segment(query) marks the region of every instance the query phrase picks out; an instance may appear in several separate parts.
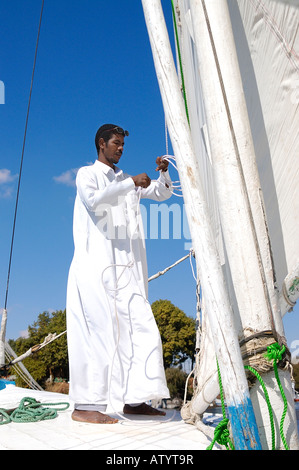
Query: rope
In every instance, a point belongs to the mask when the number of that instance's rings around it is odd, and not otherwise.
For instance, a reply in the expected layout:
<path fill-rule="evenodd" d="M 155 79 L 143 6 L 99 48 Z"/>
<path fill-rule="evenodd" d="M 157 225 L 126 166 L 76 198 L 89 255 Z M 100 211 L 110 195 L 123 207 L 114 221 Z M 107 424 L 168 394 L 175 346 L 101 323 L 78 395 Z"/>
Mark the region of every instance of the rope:
<path fill-rule="evenodd" d="M 181 185 L 180 181 L 178 180 L 176 181 L 169 181 L 169 185 L 171 185 L 171 193 L 175 196 L 179 197 L 183 197 L 183 195 L 181 194 L 175 193 L 174 190 L 175 189 L 181 192 L 182 192 Z M 168 155 L 164 155 L 163 158 L 164 161 L 165 159 L 169 163 L 174 167 L 177 172 L 179 170 L 174 162 L 176 161 L 174 156 Z M 159 181 L 161 180 L 157 180 L 157 182 L 163 185 L 165 184 Z"/>
<path fill-rule="evenodd" d="M 186 113 L 187 119 L 190 126 L 190 124 L 189 113 L 188 108 L 186 92 L 184 76 L 183 69 L 181 54 L 180 47 L 178 31 L 176 19 L 175 9 L 174 5 L 173 0 L 171 0 L 172 11 L 174 24 L 176 42 L 178 54 L 179 63 L 181 78 L 183 95 Z"/>
<path fill-rule="evenodd" d="M 26 352 L 22 355 L 12 360 L 11 361 L 8 365 L 8 367 L 15 365 L 18 362 L 22 361 L 28 357 L 32 354 L 38 351 L 54 341 L 63 335 L 66 334 L 67 330 L 66 330 L 58 335 L 56 333 L 52 334 L 51 333 L 44 339 L 43 343 L 38 344 L 32 347 Z"/>
<path fill-rule="evenodd" d="M 190 257 L 192 254 L 193 256 L 193 252 L 194 251 L 190 250 L 190 253 L 182 258 L 178 260 L 174 263 L 168 267 L 167 267 L 163 270 L 158 272 L 154 275 L 149 278 L 148 277 L 148 282 L 149 282 L 163 275 L 171 269 Z"/>
<path fill-rule="evenodd" d="M 5 297 L 1 327 L 0 335 L 1 349 L 2 349 L 1 354 L 4 357 L 0 357 L 0 362 L 5 360 L 5 340 L 7 320 L 7 307 L 10 276 L 15 232 L 17 214 L 22 171 L 26 140 L 29 117 L 30 108 L 34 77 L 36 64 L 39 41 L 43 12 L 44 4 L 44 0 L 42 0 L 42 4 L 41 9 L 37 37 L 35 51 L 31 81 L 25 125 L 25 129 L 24 133 L 22 150 L 18 182 L 16 199 L 14 215 L 11 242 L 7 276 Z M 0 367 L 2 364 L 0 363 Z"/>
<path fill-rule="evenodd" d="M 260 375 L 253 367 L 249 366 L 244 366 L 244 368 L 251 371 L 256 377 L 259 381 L 261 385 L 265 395 L 265 398 L 268 409 L 270 420 L 271 429 L 272 443 L 272 450 L 275 450 L 275 434 L 274 421 L 272 408 L 267 390 L 261 376 Z"/>
<path fill-rule="evenodd" d="M 277 343 L 273 343 L 275 344 L 270 345 L 265 356 L 269 361 L 273 359 L 273 367 L 275 375 L 276 380 L 279 387 L 284 404 L 283 412 L 280 423 L 280 435 L 283 443 L 286 450 L 289 450 L 284 434 L 283 430 L 283 426 L 287 410 L 288 405 L 286 397 L 281 383 L 279 377 L 277 365 L 277 362 L 281 360 L 283 355 L 287 348 L 283 345 L 281 346 Z"/>
<path fill-rule="evenodd" d="M 39 41 L 41 26 L 43 11 L 44 4 L 44 0 L 42 0 L 42 3 L 40 16 L 38 30 L 34 60 L 31 81 L 29 97 L 27 111 L 24 134 L 22 151 L 18 183 L 16 201 L 14 217 L 12 233 L 11 247 L 10 252 L 8 271 L 7 280 L 7 284 L 5 298 L 5 303 L 4 308 L 6 311 L 7 307 L 8 293 L 10 276 L 12 257 L 13 248 L 15 231 L 17 212 L 18 207 L 19 195 L 21 179 L 23 163 L 25 147 L 27 132 L 31 100 L 33 85 L 37 56 Z"/>
<path fill-rule="evenodd" d="M 265 356 L 267 360 L 273 361 L 273 368 L 275 373 L 275 377 L 283 399 L 284 404 L 284 408 L 280 423 L 280 433 L 281 439 L 286 450 L 289 450 L 283 430 L 283 427 L 288 405 L 286 397 L 281 383 L 279 377 L 277 365 L 277 362 L 281 361 L 286 349 L 284 345 L 280 346 L 277 342 L 268 346 Z M 230 446 L 232 450 L 234 448 L 229 438 L 229 433 L 227 426 L 229 421 L 226 417 L 225 410 L 224 397 L 221 376 L 219 366 L 217 360 L 217 366 L 221 400 L 223 418 L 222 420 L 215 429 L 213 442 L 208 446 L 207 450 L 211 450 L 216 442 L 225 446 L 228 451 Z M 243 367 L 251 372 L 256 376 L 260 383 L 264 392 L 270 419 L 272 442 L 272 450 L 275 450 L 275 433 L 273 413 L 268 392 L 260 374 L 255 369 L 247 365 Z"/>
<path fill-rule="evenodd" d="M 267 347 L 267 353 L 263 356 L 269 361 L 273 360 L 273 367 L 275 375 L 276 380 L 278 384 L 284 404 L 284 408 L 281 420 L 279 429 L 281 438 L 284 446 L 286 450 L 289 450 L 283 431 L 283 427 L 288 405 L 283 388 L 280 381 L 278 372 L 277 363 L 282 360 L 282 357 L 286 350 L 286 348 L 283 344 L 281 347 L 278 343 L 274 343 Z M 272 450 L 275 450 L 275 433 L 273 415 L 272 409 L 270 401 L 269 396 L 264 383 L 261 376 L 255 369 L 250 366 L 243 366 L 248 370 L 249 370 L 256 376 L 260 383 L 264 392 L 269 414 L 271 427 L 272 443 Z"/>
<path fill-rule="evenodd" d="M 227 428 L 229 421 L 226 417 L 224 397 L 223 389 L 220 371 L 219 365 L 217 360 L 217 367 L 219 383 L 220 388 L 221 404 L 222 411 L 223 417 L 222 421 L 216 426 L 214 433 L 214 437 L 211 444 L 207 448 L 206 450 L 212 450 L 215 443 L 216 442 L 221 445 L 225 446 L 227 450 L 235 450 L 232 442 L 230 439 L 230 434 L 228 428 Z"/>
<path fill-rule="evenodd" d="M 25 397 L 20 401 L 19 407 L 11 412 L 0 408 L 0 416 L 4 417 L 4 420 L 0 421 L 0 425 L 7 424 L 11 422 L 20 423 L 38 422 L 39 421 L 48 420 L 56 418 L 58 414 L 58 411 L 63 411 L 69 408 L 70 404 L 66 402 L 56 403 L 46 403 L 42 404 L 33 398 Z"/>

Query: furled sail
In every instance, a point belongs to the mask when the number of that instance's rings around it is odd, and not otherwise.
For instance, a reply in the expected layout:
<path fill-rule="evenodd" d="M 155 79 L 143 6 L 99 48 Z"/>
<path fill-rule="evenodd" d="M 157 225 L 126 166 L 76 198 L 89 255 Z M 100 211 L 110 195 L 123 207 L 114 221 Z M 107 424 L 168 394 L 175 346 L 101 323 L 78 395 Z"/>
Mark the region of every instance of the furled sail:
<path fill-rule="evenodd" d="M 299 164 L 299 35 L 298 27 L 299 17 L 299 0 L 284 1 L 274 0 L 264 2 L 257 0 L 229 0 L 228 2 L 251 129 L 268 224 L 278 289 L 282 292 L 285 278 L 289 275 L 298 276 L 299 258 L 298 232 L 299 228 L 299 201 L 298 186 Z M 221 226 L 219 220 L 219 213 L 213 180 L 213 171 L 209 151 L 210 146 L 206 123 L 201 89 L 200 74 L 195 49 L 193 27 L 189 0 L 183 0 L 176 3 L 179 25 L 180 57 L 184 73 L 184 81 L 192 136 L 200 165 L 202 178 L 220 251 L 222 254 Z"/>
<path fill-rule="evenodd" d="M 239 250 L 239 268 L 232 258 L 233 246 L 223 219 L 223 196 L 233 197 L 228 193 L 219 191 L 221 167 L 217 154 L 217 147 L 211 139 L 217 139 L 216 126 L 210 134 L 209 119 L 222 121 L 217 115 L 221 113 L 221 99 L 215 101 L 219 107 L 210 105 L 218 88 L 224 95 L 223 107 L 227 107 L 227 132 L 236 127 L 236 147 L 240 146 L 245 170 L 245 191 L 249 193 L 249 218 L 252 213 L 256 230 L 257 259 L 261 257 L 266 281 L 256 283 L 256 291 L 268 282 L 271 310 L 277 312 L 272 331 L 283 332 L 281 317 L 298 299 L 299 247 L 297 242 L 298 222 L 299 122 L 299 0 L 280 1 L 274 0 L 264 2 L 260 0 L 227 0 L 240 75 L 240 80 L 246 111 L 236 109 L 234 90 L 238 77 L 231 85 L 226 81 L 225 61 L 218 63 L 217 36 L 213 37 L 213 26 L 209 22 L 214 7 L 206 1 L 175 0 L 174 5 L 177 34 L 178 60 L 181 66 L 181 77 L 186 99 L 191 132 L 215 235 L 232 304 L 236 313 L 236 321 L 240 339 L 265 329 L 258 313 L 266 319 L 266 309 L 260 308 L 254 309 L 254 276 L 247 277 L 242 294 L 242 267 L 251 262 L 250 256 L 241 258 L 247 250 Z M 205 293 L 203 293 L 202 341 L 195 374 L 196 393 L 191 404 L 191 409 L 198 415 L 202 414 L 219 392 L 214 348 L 205 314 Z M 209 46 L 198 52 L 204 40 L 205 28 L 209 32 L 211 41 L 211 62 L 215 61 L 219 73 L 208 75 L 203 68 L 207 63 L 204 56 Z M 238 116 L 246 115 L 243 127 L 246 127 L 247 113 L 251 136 L 246 142 L 242 142 L 242 124 L 238 130 Z M 249 168 L 250 154 L 255 154 L 256 170 Z M 253 321 L 248 308 L 242 310 L 246 302 L 252 304 L 251 310 L 256 316 Z M 187 421 L 194 419 L 186 406 L 183 412 Z M 256 172 L 258 177 L 253 185 L 246 178 Z M 274 300 L 276 288 L 280 296 L 280 305 Z M 206 83 L 210 80 L 221 82 L 214 86 Z M 227 61 L 230 62 L 230 49 L 227 49 Z M 246 150 L 250 145 L 252 139 L 253 151 Z M 271 277 L 275 282 L 275 288 L 271 287 Z M 235 218 L 236 225 L 242 219 Z M 244 277 L 251 271 L 244 272 Z M 209 150 L 213 147 L 212 156 Z M 230 168 L 235 171 L 234 164 Z"/>
<path fill-rule="evenodd" d="M 284 278 L 299 267 L 299 246 L 298 242 L 299 220 L 299 193 L 298 189 L 299 163 L 299 25 L 299 0 L 290 1 L 272 0 L 267 2 L 258 0 L 240 1 L 229 0 L 229 5 L 239 62 L 255 148 L 256 156 L 266 209 L 278 287 L 282 291 Z"/>

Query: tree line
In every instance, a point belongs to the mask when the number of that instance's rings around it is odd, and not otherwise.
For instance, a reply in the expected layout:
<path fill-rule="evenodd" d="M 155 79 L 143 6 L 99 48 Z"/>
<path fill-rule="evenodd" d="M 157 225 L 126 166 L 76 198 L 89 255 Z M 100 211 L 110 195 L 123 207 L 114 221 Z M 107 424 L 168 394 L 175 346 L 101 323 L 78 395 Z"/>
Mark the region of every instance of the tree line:
<path fill-rule="evenodd" d="M 187 374 L 180 370 L 183 363 L 189 359 L 192 369 L 195 352 L 196 322 L 168 300 L 157 300 L 151 305 L 161 337 L 163 349 L 163 358 L 167 381 L 172 397 L 183 396 L 184 383 Z M 27 358 L 22 362 L 36 381 L 44 388 L 46 382 L 63 381 L 68 382 L 69 376 L 67 342 L 67 335 L 62 335 L 61 337 Z M 28 334 L 27 338 L 21 337 L 16 340 L 8 340 L 11 346 L 18 356 L 24 353 L 34 346 L 43 342 L 45 338 L 51 333 L 59 334 L 66 330 L 66 310 L 60 310 L 52 313 L 44 312 L 38 315 L 38 319 L 28 329 Z M 293 364 L 293 375 L 296 390 L 299 390 L 299 364 Z M 26 386 L 18 377 L 15 382 L 20 386 Z"/>

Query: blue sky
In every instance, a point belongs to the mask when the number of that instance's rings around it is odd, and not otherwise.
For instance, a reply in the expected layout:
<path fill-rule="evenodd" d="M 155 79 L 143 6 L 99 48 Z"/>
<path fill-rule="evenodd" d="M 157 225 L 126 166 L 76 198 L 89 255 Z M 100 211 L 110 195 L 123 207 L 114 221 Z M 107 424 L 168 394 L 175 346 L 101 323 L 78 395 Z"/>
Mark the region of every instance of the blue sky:
<path fill-rule="evenodd" d="M 72 220 L 75 191 L 73 183 L 76 169 L 96 159 L 94 136 L 97 129 L 102 123 L 109 122 L 119 124 L 130 131 L 121 165 L 130 175 L 145 172 L 155 178 L 155 158 L 166 153 L 164 116 L 142 9 L 141 1 L 63 0 L 46 0 L 44 10 L 25 152 L 9 288 L 7 338 L 16 338 L 32 324 L 40 312 L 64 309 L 68 271 L 73 253 Z M 0 26 L 2 37 L 0 56 L 0 79 L 5 85 L 5 104 L 0 106 L 0 212 L 1 216 L 0 273 L 0 308 L 4 302 L 14 209 L 26 114 L 41 1 L 33 0 L 17 0 L 13 2 L 2 2 L 0 9 Z M 149 300 L 169 299 L 189 316 L 194 316 L 196 309 L 195 283 L 188 260 L 159 279 L 149 283 Z M 147 240 L 148 267 L 150 276 L 187 254 L 185 243 L 189 241 L 186 229 L 184 237 L 175 240 L 172 232 L 169 239 Z M 289 343 L 298 339 L 298 307 L 296 312 L 285 317 L 286 332 Z M 163 0 L 162 2 L 172 41 L 171 0 Z M 182 205 L 182 199 L 173 197 L 168 204 Z M 176 171 L 171 168 L 172 178 L 177 179 Z"/>

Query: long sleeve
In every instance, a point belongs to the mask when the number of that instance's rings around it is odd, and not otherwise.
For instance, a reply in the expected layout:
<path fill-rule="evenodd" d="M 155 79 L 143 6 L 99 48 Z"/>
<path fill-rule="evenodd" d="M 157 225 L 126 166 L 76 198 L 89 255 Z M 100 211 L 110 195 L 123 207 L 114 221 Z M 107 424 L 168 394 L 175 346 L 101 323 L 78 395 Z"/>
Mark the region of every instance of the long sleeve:
<path fill-rule="evenodd" d="M 163 201 L 169 199 L 172 195 L 172 184 L 168 170 L 165 172 L 160 172 L 160 177 L 156 180 L 152 180 L 150 185 L 147 189 L 142 189 L 141 194 L 141 198 L 147 198 L 152 199 L 158 201 Z"/>
<path fill-rule="evenodd" d="M 94 173 L 90 171 L 88 167 L 83 167 L 78 172 L 76 182 L 78 193 L 81 200 L 89 211 L 95 212 L 99 206 L 107 204 L 112 206 L 117 204 L 120 197 L 124 196 L 135 187 L 133 179 L 129 177 L 121 181 L 113 180 L 107 186 L 103 180 L 99 180 Z"/>

